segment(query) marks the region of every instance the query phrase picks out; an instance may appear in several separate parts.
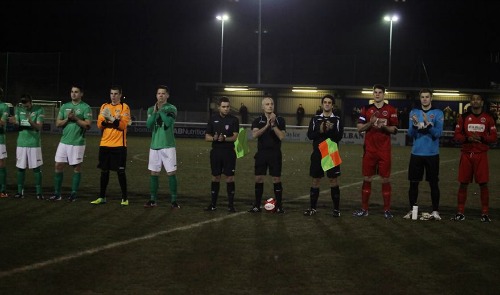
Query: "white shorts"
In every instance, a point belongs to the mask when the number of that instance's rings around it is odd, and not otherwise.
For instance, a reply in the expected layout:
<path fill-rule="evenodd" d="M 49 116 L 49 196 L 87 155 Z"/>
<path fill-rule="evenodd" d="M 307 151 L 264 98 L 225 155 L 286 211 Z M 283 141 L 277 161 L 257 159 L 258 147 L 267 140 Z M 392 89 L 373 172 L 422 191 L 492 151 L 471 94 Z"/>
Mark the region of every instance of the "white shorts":
<path fill-rule="evenodd" d="M 173 172 L 177 170 L 176 159 L 176 148 L 166 148 L 164 149 L 156 150 L 150 149 L 149 156 L 148 170 L 155 172 L 160 172 L 163 165 L 167 173 Z"/>
<path fill-rule="evenodd" d="M 6 145 L 4 144 L 0 144 L 0 159 L 4 159 L 7 158 L 7 154 Z"/>
<path fill-rule="evenodd" d="M 70 145 L 62 143 L 59 143 L 55 156 L 55 162 L 58 163 L 67 163 L 70 165 L 76 165 L 82 163 L 83 161 L 85 149 L 85 145 L 80 146 Z"/>
<path fill-rule="evenodd" d="M 43 165 L 43 161 L 41 147 L 16 147 L 16 156 L 17 160 L 16 163 L 16 167 L 23 169 L 27 168 L 32 169 L 39 167 Z"/>

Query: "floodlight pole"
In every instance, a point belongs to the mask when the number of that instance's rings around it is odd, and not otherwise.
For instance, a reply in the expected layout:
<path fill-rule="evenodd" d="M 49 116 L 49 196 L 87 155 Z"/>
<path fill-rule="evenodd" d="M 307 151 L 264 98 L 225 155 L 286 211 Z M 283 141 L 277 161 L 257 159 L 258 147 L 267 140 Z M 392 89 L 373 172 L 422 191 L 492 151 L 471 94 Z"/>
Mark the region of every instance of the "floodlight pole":
<path fill-rule="evenodd" d="M 258 18 L 259 16 L 258 25 L 258 52 L 257 71 L 257 84 L 260 84 L 261 80 L 261 57 L 262 37 L 262 0 L 259 0 L 259 13 Z"/>
<path fill-rule="evenodd" d="M 224 14 L 225 15 L 220 15 L 216 16 L 216 19 L 220 21 L 221 21 L 221 46 L 220 53 L 220 68 L 219 83 L 222 83 L 223 65 L 223 53 L 224 35 L 224 25 L 225 21 L 229 19 L 228 15 Z"/>
<path fill-rule="evenodd" d="M 389 56 L 388 75 L 388 85 L 386 86 L 390 87 L 391 83 L 391 72 L 392 52 L 392 38 L 393 22 L 397 22 L 399 18 L 395 15 L 391 15 L 393 16 L 386 16 L 384 17 L 384 21 L 386 21 L 390 22 L 389 42 Z"/>

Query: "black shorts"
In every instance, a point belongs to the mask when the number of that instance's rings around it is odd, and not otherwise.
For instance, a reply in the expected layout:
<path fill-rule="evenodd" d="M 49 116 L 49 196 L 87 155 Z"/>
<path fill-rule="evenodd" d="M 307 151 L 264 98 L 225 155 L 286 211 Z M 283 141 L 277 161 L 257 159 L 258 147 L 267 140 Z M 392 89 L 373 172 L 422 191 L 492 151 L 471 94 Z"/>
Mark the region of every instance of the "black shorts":
<path fill-rule="evenodd" d="M 117 171 L 120 169 L 125 169 L 127 160 L 127 147 L 105 147 L 101 146 L 99 149 L 99 159 L 98 168 L 104 170 L 108 170 Z"/>
<path fill-rule="evenodd" d="M 408 180 L 413 181 L 422 181 L 425 169 L 426 181 L 430 181 L 439 182 L 439 155 L 429 156 L 419 156 L 411 154 L 408 171 Z"/>
<path fill-rule="evenodd" d="M 325 172 L 322 167 L 321 164 L 321 152 L 318 150 L 313 150 L 313 153 L 311 154 L 310 161 L 310 176 L 313 178 L 322 178 L 325 176 Z M 341 175 L 340 165 L 338 165 L 326 171 L 326 174 L 328 178 L 335 178 Z"/>
<path fill-rule="evenodd" d="M 219 148 L 215 148 L 210 151 L 210 160 L 212 175 L 214 176 L 218 176 L 223 174 L 227 176 L 234 176 L 235 174 L 236 158 L 236 154 L 234 149 Z"/>
<path fill-rule="evenodd" d="M 254 157 L 255 161 L 254 170 L 255 175 L 267 175 L 267 170 L 269 167 L 269 175 L 276 177 L 280 177 L 282 169 L 282 155 L 281 150 L 274 150 L 263 150 L 257 151 Z"/>

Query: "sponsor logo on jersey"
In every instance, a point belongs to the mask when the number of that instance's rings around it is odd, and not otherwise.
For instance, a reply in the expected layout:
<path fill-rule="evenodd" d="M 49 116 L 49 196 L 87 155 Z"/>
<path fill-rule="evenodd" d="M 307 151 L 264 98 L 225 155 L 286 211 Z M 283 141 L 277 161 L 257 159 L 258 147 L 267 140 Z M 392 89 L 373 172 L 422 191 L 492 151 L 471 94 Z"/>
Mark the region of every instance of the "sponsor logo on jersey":
<path fill-rule="evenodd" d="M 467 129 L 470 132 L 484 132 L 485 130 L 485 125 L 483 124 L 468 124 Z"/>

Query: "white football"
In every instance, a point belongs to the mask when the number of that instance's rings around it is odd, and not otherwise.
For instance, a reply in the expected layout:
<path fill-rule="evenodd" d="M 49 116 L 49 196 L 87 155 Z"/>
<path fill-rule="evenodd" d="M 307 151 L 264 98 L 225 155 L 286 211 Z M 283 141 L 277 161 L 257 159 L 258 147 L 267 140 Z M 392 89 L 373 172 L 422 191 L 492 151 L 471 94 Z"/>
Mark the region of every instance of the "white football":
<path fill-rule="evenodd" d="M 274 198 L 270 198 L 266 200 L 264 205 L 264 209 L 268 211 L 273 211 L 275 208 L 276 204 L 276 200 Z"/>

